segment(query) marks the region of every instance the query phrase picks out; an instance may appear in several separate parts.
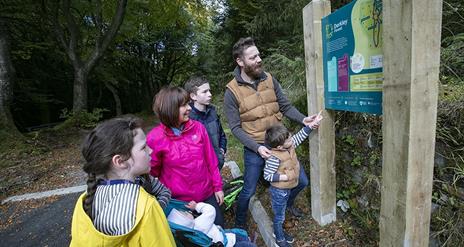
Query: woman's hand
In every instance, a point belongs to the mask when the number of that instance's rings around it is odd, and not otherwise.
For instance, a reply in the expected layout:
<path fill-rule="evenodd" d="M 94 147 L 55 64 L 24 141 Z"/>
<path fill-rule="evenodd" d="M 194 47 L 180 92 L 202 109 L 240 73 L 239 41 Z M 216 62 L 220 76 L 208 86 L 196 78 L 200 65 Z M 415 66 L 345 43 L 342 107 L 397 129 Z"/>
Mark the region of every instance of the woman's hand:
<path fill-rule="evenodd" d="M 217 201 L 219 205 L 222 205 L 224 201 L 224 194 L 222 190 L 220 191 L 215 192 L 215 196 Z"/>

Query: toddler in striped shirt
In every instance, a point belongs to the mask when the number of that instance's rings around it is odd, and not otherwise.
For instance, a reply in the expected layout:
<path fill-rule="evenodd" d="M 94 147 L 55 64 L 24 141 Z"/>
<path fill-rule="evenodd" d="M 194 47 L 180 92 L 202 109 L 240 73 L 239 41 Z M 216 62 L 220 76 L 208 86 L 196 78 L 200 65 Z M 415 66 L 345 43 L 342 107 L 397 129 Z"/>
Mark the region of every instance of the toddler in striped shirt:
<path fill-rule="evenodd" d="M 318 127 L 318 123 L 310 127 L 306 126 L 296 134 L 292 136 L 286 127 L 280 124 L 272 126 L 266 130 L 265 137 L 265 144 L 271 148 L 271 156 L 265 161 L 264 174 L 264 179 L 272 183 L 269 189 L 271 197 L 271 204 L 274 215 L 273 221 L 274 233 L 277 246 L 291 246 L 295 239 L 283 230 L 283 223 L 285 219 L 285 212 L 287 208 L 294 216 L 301 217 L 302 213 L 293 205 L 296 197 L 300 191 L 308 185 L 308 179 L 303 167 L 301 167 L 296 155 L 295 148 L 301 144 L 308 136 L 312 129 Z"/>

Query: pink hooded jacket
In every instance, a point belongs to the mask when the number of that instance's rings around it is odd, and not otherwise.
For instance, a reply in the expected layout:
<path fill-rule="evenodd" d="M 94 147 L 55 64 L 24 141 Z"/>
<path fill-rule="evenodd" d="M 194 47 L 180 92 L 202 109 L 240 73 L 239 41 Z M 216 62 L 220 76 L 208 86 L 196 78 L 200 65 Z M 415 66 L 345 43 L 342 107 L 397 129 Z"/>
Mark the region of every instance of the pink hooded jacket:
<path fill-rule="evenodd" d="M 147 145 L 153 150 L 151 154 L 151 174 L 159 178 L 162 183 L 171 190 L 173 198 L 185 201 L 193 201 L 202 202 L 209 197 L 215 192 L 222 190 L 222 181 L 217 164 L 219 163 L 205 128 L 201 123 L 194 120 L 188 120 L 185 124 L 180 136 L 176 136 L 170 128 L 161 123 L 150 131 L 147 136 Z"/>

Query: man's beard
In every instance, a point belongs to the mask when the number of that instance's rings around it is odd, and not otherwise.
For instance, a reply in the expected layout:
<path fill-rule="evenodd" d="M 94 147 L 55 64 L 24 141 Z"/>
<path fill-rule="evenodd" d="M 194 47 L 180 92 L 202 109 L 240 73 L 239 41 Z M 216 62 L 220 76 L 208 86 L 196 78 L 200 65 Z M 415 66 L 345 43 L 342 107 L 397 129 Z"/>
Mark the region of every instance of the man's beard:
<path fill-rule="evenodd" d="M 245 64 L 243 69 L 246 74 L 251 78 L 254 80 L 259 79 L 263 71 L 262 64 L 256 65 L 251 65 Z"/>

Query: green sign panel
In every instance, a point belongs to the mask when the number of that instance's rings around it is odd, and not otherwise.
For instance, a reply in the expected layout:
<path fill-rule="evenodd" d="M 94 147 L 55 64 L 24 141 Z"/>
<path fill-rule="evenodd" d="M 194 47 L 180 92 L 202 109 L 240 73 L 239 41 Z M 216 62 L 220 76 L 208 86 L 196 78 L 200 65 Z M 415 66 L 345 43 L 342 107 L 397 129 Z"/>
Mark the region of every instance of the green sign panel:
<path fill-rule="evenodd" d="M 356 0 L 322 19 L 322 35 L 325 91 L 325 106 L 329 109 L 378 114 L 382 113 L 383 58 L 382 47 L 382 0 Z"/>

